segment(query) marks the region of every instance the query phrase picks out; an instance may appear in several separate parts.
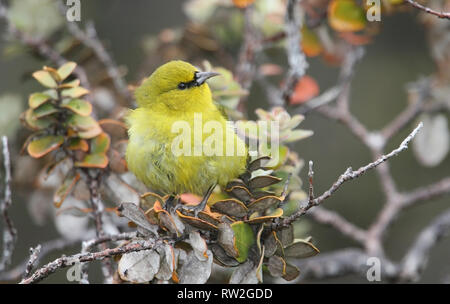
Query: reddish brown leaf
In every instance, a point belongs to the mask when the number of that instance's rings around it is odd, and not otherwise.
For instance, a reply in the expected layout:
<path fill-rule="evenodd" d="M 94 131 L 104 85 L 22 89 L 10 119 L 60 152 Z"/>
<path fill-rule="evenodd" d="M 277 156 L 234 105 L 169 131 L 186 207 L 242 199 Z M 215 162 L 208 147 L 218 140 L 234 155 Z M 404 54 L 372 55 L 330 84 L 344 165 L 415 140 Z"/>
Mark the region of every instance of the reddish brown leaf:
<path fill-rule="evenodd" d="M 294 91 L 290 98 L 290 104 L 293 105 L 301 104 L 318 95 L 319 91 L 319 87 L 316 81 L 311 77 L 307 75 L 305 75 L 298 81 L 294 89 Z"/>

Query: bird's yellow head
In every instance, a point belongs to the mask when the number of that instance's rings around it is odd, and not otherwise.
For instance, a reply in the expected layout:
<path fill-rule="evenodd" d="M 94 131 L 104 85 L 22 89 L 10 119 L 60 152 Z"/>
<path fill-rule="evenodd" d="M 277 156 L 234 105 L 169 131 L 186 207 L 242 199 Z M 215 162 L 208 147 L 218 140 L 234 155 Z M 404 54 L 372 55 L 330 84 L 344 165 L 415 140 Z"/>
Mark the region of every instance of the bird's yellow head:
<path fill-rule="evenodd" d="M 196 108 L 201 108 L 212 102 L 211 92 L 205 81 L 209 78 L 219 74 L 212 72 L 201 72 L 191 64 L 183 61 L 171 61 L 163 65 L 153 72 L 151 76 L 144 81 L 140 87 L 136 89 L 135 94 L 138 106 L 151 108 L 162 107 L 172 111 L 182 111 L 193 110 Z"/>

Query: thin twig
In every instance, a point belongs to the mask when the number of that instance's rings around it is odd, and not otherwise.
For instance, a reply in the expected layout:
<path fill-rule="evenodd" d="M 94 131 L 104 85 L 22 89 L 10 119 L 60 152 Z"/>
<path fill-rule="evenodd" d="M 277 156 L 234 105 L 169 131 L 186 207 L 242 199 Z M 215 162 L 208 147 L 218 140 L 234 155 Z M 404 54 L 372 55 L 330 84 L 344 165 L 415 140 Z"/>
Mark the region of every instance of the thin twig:
<path fill-rule="evenodd" d="M 370 256 L 362 250 L 357 248 L 347 248 L 327 253 L 323 253 L 311 258 L 296 261 L 295 264 L 302 270 L 299 280 L 312 279 L 323 279 L 353 274 L 359 274 L 366 277 L 367 271 L 370 266 L 366 264 Z M 398 273 L 398 267 L 386 258 L 382 257 L 378 257 L 380 260 L 381 272 L 383 276 L 383 279 L 394 279 Z"/>
<path fill-rule="evenodd" d="M 278 223 L 273 224 L 273 229 L 276 230 L 286 227 L 303 215 L 311 208 L 320 204 L 325 200 L 331 196 L 335 191 L 339 189 L 341 185 L 347 181 L 354 179 L 359 177 L 365 173 L 369 170 L 375 168 L 384 162 L 393 157 L 397 155 L 407 149 L 409 143 L 415 136 L 424 124 L 420 123 L 403 141 L 398 148 L 370 163 L 362 167 L 355 171 L 350 167 L 345 171 L 331 187 L 320 196 L 311 201 L 302 202 L 301 205 L 305 205 L 298 210 L 290 216 L 285 218 Z"/>
<path fill-rule="evenodd" d="M 450 193 L 450 177 L 447 177 L 442 179 L 442 180 L 427 186 L 418 188 L 402 195 L 402 203 L 404 207 L 410 206 L 420 201 L 427 201 L 436 197 L 442 196 L 442 195 Z"/>
<path fill-rule="evenodd" d="M 255 77 L 256 66 L 255 63 L 255 58 L 257 54 L 261 49 L 261 45 L 259 43 L 259 38 L 260 34 L 253 24 L 253 6 L 247 6 L 244 11 L 244 39 L 238 56 L 239 60 L 235 70 L 236 79 L 245 90 L 249 90 L 251 87 Z M 242 96 L 239 101 L 238 108 L 240 112 L 246 115 L 246 108 L 245 101 L 247 100 L 247 96 Z"/>
<path fill-rule="evenodd" d="M 25 45 L 36 51 L 39 55 L 49 60 L 55 64 L 60 66 L 69 61 L 62 56 L 48 44 L 44 40 L 31 37 L 25 33 L 19 30 L 9 19 L 7 13 L 7 9 L 0 0 L 0 17 L 6 21 L 8 28 L 9 33 L 18 40 Z M 90 91 L 91 87 L 87 75 L 85 71 L 81 66 L 77 66 L 74 71 L 74 73 L 80 81 L 83 87 L 84 87 Z"/>
<path fill-rule="evenodd" d="M 93 210 L 95 221 L 96 232 L 97 238 L 101 238 L 105 236 L 103 224 L 103 219 L 104 207 L 99 190 L 100 186 L 101 172 L 87 171 L 88 181 L 88 185 L 90 196 L 90 203 Z M 109 259 L 105 259 L 102 264 L 102 271 L 106 281 L 111 282 L 112 280 L 113 270 L 111 262 Z M 101 243 L 101 249 L 106 249 L 106 244 Z M 87 282 L 87 271 L 84 272 Z"/>
<path fill-rule="evenodd" d="M 415 96 L 411 102 L 406 109 L 401 112 L 398 116 L 382 129 L 381 133 L 387 141 L 409 124 L 413 120 L 421 113 L 426 100 L 430 95 L 430 79 L 424 79 L 415 82 L 409 85 L 408 89 L 410 92 L 410 96 Z"/>
<path fill-rule="evenodd" d="M 114 86 L 117 91 L 128 104 L 132 104 L 132 96 L 128 88 L 128 86 L 114 60 L 105 48 L 101 41 L 99 39 L 93 22 L 88 22 L 85 30 L 82 30 L 76 22 L 68 22 L 66 24 L 69 32 L 77 39 L 88 48 L 92 49 L 95 55 L 101 63 L 105 66 L 108 77 L 112 80 Z M 61 1 L 59 6 L 61 13 L 65 14 L 66 7 Z"/>
<path fill-rule="evenodd" d="M 145 250 L 154 249 L 158 244 L 158 240 L 149 239 L 144 241 L 134 242 L 121 247 L 113 248 L 106 249 L 98 252 L 88 253 L 81 253 L 70 256 L 64 256 L 57 259 L 45 265 L 34 272 L 32 276 L 27 279 L 21 281 L 20 284 L 27 284 L 34 283 L 38 282 L 47 277 L 51 274 L 55 272 L 59 269 L 72 266 L 78 263 L 89 262 L 96 260 L 101 260 L 123 254 Z"/>
<path fill-rule="evenodd" d="M 431 249 L 434 247 L 441 238 L 450 234 L 450 209 L 443 214 L 439 216 L 434 220 L 421 232 L 403 260 L 402 265 L 402 270 L 400 276 L 400 280 L 415 281 L 419 279 L 421 273 L 427 264 Z"/>
<path fill-rule="evenodd" d="M 82 242 L 82 248 L 81 253 L 87 253 L 91 251 L 94 246 L 108 242 L 114 242 L 122 240 L 129 240 L 135 238 L 137 234 L 136 232 L 131 232 L 129 233 L 125 233 L 114 235 L 105 235 L 101 237 L 94 239 Z M 88 263 L 81 263 L 81 277 L 80 284 L 89 284 L 88 273 Z"/>
<path fill-rule="evenodd" d="M 315 221 L 321 224 L 330 226 L 340 232 L 344 235 L 362 244 L 366 242 L 367 235 L 366 231 L 356 226 L 350 222 L 334 211 L 328 210 L 320 206 L 315 206 L 317 207 L 311 209 L 308 213 Z"/>
<path fill-rule="evenodd" d="M 11 181 L 11 171 L 10 156 L 8 146 L 8 139 L 6 136 L 2 136 L 3 154 L 3 161 L 5 173 L 4 182 L 5 183 L 4 194 L 2 201 L 0 201 L 0 209 L 4 227 L 3 232 L 3 250 L 2 255 L 0 261 L 0 272 L 4 271 L 11 263 L 12 256 L 17 238 L 17 231 L 9 214 L 8 210 L 12 204 Z"/>
<path fill-rule="evenodd" d="M 51 240 L 42 244 L 40 253 L 35 262 L 35 265 L 39 264 L 39 261 L 49 254 L 55 251 L 61 250 L 68 247 L 72 246 L 81 241 L 79 240 L 70 240 L 63 238 Z M 0 281 L 15 281 L 19 280 L 23 273 L 29 260 L 28 258 L 27 258 L 13 268 L 6 272 L 0 273 Z"/>
<path fill-rule="evenodd" d="M 301 34 L 299 30 L 301 26 L 302 22 L 300 11 L 299 0 L 288 0 L 285 19 L 285 30 L 287 39 L 286 42 L 286 52 L 289 65 L 289 69 L 282 94 L 282 99 L 286 102 L 288 102 L 297 82 L 305 73 L 308 66 L 305 55 L 301 48 Z"/>
<path fill-rule="evenodd" d="M 446 19 L 450 19 L 450 12 L 446 12 L 442 11 L 440 12 L 433 10 L 430 8 L 424 6 L 412 0 L 404 0 L 414 7 L 423 11 L 429 14 L 435 15 L 436 16 L 440 18 Z"/>
<path fill-rule="evenodd" d="M 38 260 L 41 249 L 42 248 L 41 245 L 38 245 L 34 248 L 30 248 L 30 255 L 29 260 L 27 263 L 26 268 L 23 275 L 23 279 L 27 279 L 30 275 L 34 267 L 37 260 Z"/>
<path fill-rule="evenodd" d="M 314 199 L 314 191 L 313 180 L 314 176 L 313 167 L 313 161 L 310 160 L 309 163 L 308 177 L 309 183 L 309 202 L 312 202 Z"/>

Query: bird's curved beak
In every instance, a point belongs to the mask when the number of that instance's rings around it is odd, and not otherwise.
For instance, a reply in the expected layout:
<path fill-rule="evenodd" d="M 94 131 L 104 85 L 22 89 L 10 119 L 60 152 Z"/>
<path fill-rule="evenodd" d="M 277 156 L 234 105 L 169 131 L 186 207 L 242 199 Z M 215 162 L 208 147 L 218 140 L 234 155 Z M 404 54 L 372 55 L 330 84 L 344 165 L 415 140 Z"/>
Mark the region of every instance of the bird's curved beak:
<path fill-rule="evenodd" d="M 198 86 L 202 84 L 208 79 L 212 77 L 220 75 L 220 73 L 212 72 L 197 72 L 195 75 L 195 80 Z"/>

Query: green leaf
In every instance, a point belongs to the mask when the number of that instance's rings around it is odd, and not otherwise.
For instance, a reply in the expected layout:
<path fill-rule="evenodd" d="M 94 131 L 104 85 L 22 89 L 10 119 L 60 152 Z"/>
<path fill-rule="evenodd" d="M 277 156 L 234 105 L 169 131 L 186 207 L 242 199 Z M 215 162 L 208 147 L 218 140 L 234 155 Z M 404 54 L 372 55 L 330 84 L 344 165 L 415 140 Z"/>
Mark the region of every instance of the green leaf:
<path fill-rule="evenodd" d="M 62 91 L 62 95 L 63 97 L 78 98 L 89 93 L 89 90 L 86 89 L 82 87 L 75 87 L 67 89 L 66 89 Z"/>
<path fill-rule="evenodd" d="M 63 103 L 62 107 L 66 108 L 77 114 L 81 116 L 88 116 L 90 115 L 92 111 L 92 107 L 91 103 L 81 99 L 71 99 L 70 101 L 66 102 Z"/>
<path fill-rule="evenodd" d="M 301 42 L 302 49 L 306 56 L 311 57 L 317 56 L 318 55 L 323 51 L 323 47 L 318 36 L 315 33 L 306 26 L 304 24 L 301 30 L 302 37 Z M 292 127 L 293 128 L 296 126 Z"/>
<path fill-rule="evenodd" d="M 34 93 L 29 96 L 29 106 L 33 109 L 37 108 L 38 107 L 51 99 L 52 98 L 48 95 L 43 93 Z"/>
<path fill-rule="evenodd" d="M 63 80 L 66 79 L 75 69 L 77 65 L 75 62 L 68 62 L 64 64 L 57 70 L 57 72 L 62 81 Z"/>
<path fill-rule="evenodd" d="M 110 139 L 109 135 L 103 132 L 99 135 L 91 140 L 91 147 L 90 152 L 93 153 L 106 153 L 108 150 L 110 146 Z"/>
<path fill-rule="evenodd" d="M 38 119 L 35 115 L 33 110 L 32 109 L 28 109 L 23 115 L 25 115 L 23 117 L 25 122 L 28 127 L 34 130 L 42 130 L 48 128 L 53 122 L 52 120 L 48 118 L 44 118 Z"/>
<path fill-rule="evenodd" d="M 51 76 L 56 82 L 60 82 L 61 80 L 61 79 L 56 69 L 50 67 L 44 66 L 43 70 L 49 73 Z"/>
<path fill-rule="evenodd" d="M 328 20 L 330 25 L 334 30 L 343 32 L 350 31 L 358 31 L 363 30 L 365 26 L 367 21 L 363 8 L 355 3 L 355 1 L 351 0 L 335 0 L 330 3 L 328 9 Z"/>
<path fill-rule="evenodd" d="M 309 130 L 294 130 L 290 132 L 288 137 L 287 138 L 282 141 L 286 143 L 297 141 L 308 137 L 309 137 L 313 135 L 313 131 Z"/>
<path fill-rule="evenodd" d="M 31 156 L 35 158 L 39 158 L 54 150 L 55 150 L 62 145 L 64 141 L 64 137 L 62 136 L 56 136 L 48 135 L 34 140 L 28 145 L 27 150 L 30 155 Z"/>
<path fill-rule="evenodd" d="M 108 164 L 108 158 L 105 153 L 97 153 L 93 154 L 90 154 L 86 155 L 82 162 L 76 162 L 75 165 L 76 167 L 93 168 L 101 168 L 101 169 L 105 168 Z"/>
<path fill-rule="evenodd" d="M 89 146 L 86 140 L 85 139 L 77 138 L 71 138 L 67 147 L 71 150 L 80 150 L 86 152 L 89 150 Z"/>
<path fill-rule="evenodd" d="M 34 114 L 37 119 L 53 114 L 59 111 L 58 110 L 53 104 L 47 103 L 40 106 L 34 110 Z"/>
<path fill-rule="evenodd" d="M 34 72 L 32 75 L 34 78 L 44 86 L 51 88 L 55 88 L 57 87 L 57 83 L 56 82 L 53 78 L 49 72 L 41 70 L 41 71 Z"/>
<path fill-rule="evenodd" d="M 90 116 L 82 116 L 77 114 L 73 114 L 68 120 L 68 125 L 76 131 L 78 132 L 79 137 L 87 139 L 92 138 L 99 135 L 102 131 L 102 130 L 98 123 L 95 119 Z"/>
<path fill-rule="evenodd" d="M 239 221 L 231 224 L 231 229 L 232 227 L 235 237 L 235 242 L 238 253 L 237 260 L 241 263 L 247 260 L 249 250 L 251 246 L 255 243 L 255 239 L 253 231 L 249 224 Z"/>
<path fill-rule="evenodd" d="M 75 79 L 71 81 L 69 81 L 64 83 L 59 86 L 60 89 L 71 88 L 78 87 L 80 85 L 80 81 L 79 79 Z"/>

